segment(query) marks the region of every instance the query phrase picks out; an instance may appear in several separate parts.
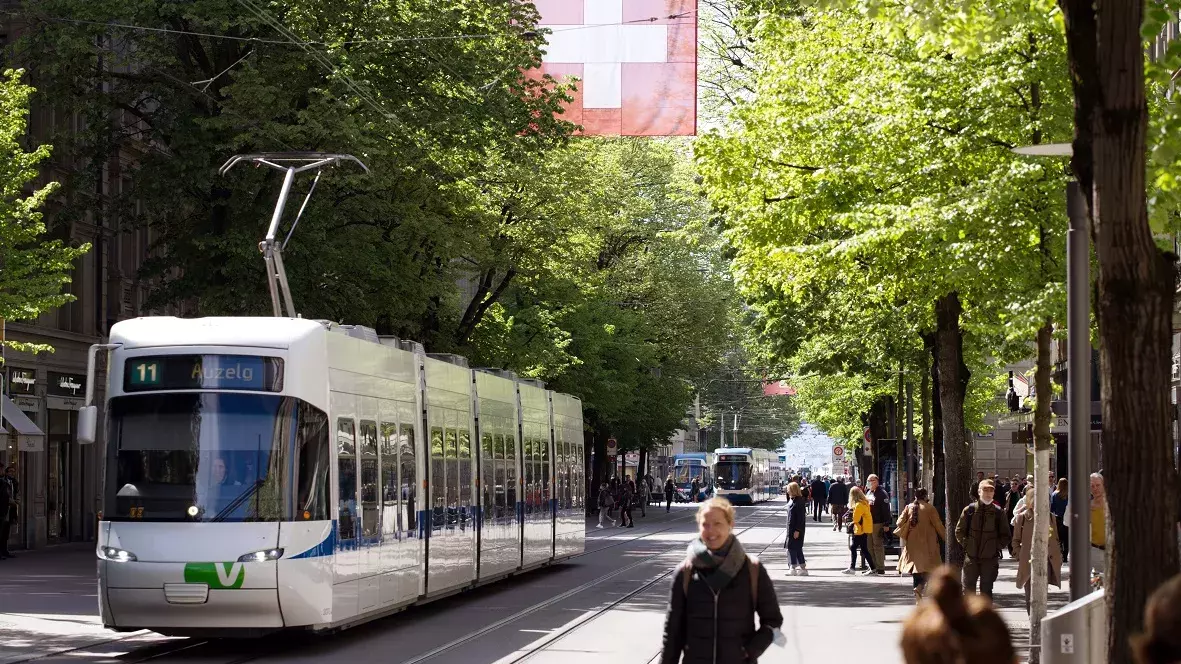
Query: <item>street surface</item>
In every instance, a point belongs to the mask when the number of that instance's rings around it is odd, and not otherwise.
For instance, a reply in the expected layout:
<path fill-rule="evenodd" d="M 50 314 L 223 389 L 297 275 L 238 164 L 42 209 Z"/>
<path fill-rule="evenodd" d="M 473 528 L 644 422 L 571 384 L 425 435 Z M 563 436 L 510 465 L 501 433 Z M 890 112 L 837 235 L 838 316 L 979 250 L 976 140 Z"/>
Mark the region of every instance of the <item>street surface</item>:
<path fill-rule="evenodd" d="M 0 664 L 35 661 L 39 664 L 173 662 L 208 664 L 347 661 L 351 664 L 434 664 L 495 662 L 648 664 L 658 658 L 671 570 L 682 560 L 686 544 L 695 532 L 692 505 L 674 505 L 671 514 L 651 507 L 634 529 L 596 529 L 588 518 L 587 554 L 566 563 L 413 609 L 345 632 L 323 637 L 288 635 L 245 641 L 168 638 L 146 632 L 123 634 L 104 631 L 98 623 L 93 545 L 70 545 L 27 553 L 0 565 Z M 811 577 L 788 577 L 784 538 L 785 506 L 781 500 L 752 507 L 740 507 L 736 530 L 748 553 L 757 554 L 772 576 L 785 619 L 786 647 L 767 650 L 760 663 L 815 661 L 844 653 L 856 657 L 872 652 L 875 664 L 902 662 L 897 642 L 902 621 L 913 607 L 910 578 L 896 575 L 896 557 L 887 558 L 887 577 L 842 576 L 839 572 L 848 565 L 847 537 L 831 530 L 831 522 L 809 522 L 805 548 Z M 1024 644 L 1029 628 L 1021 592 L 1014 587 L 1015 562 L 1005 559 L 996 587 L 996 603 L 1012 629 L 1015 643 Z M 1066 570 L 1062 589 L 1051 588 L 1051 608 L 1066 603 Z"/>

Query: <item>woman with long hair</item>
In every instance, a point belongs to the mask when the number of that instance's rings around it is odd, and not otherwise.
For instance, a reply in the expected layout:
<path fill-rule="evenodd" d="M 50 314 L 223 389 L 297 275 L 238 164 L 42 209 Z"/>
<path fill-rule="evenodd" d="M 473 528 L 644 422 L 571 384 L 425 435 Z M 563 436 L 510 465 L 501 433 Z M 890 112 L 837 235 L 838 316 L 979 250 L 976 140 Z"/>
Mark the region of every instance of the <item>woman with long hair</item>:
<path fill-rule="evenodd" d="M 869 549 L 868 536 L 873 530 L 874 525 L 869 504 L 864 492 L 860 487 L 855 486 L 850 489 L 849 507 L 852 515 L 851 520 L 852 531 L 849 549 L 851 553 L 851 560 L 850 567 L 842 572 L 844 574 L 851 575 L 856 573 L 857 553 L 861 551 L 862 561 L 869 567 L 865 574 L 871 574 L 875 568 Z"/>
<path fill-rule="evenodd" d="M 917 602 L 923 597 L 928 574 L 938 568 L 942 563 L 939 540 L 946 540 L 946 530 L 938 514 L 938 510 L 929 504 L 927 488 L 916 488 L 914 502 L 907 505 L 897 523 L 897 536 L 905 542 L 898 564 L 899 573 L 912 575 L 913 589 Z"/>
<path fill-rule="evenodd" d="M 1024 508 L 1016 515 L 1012 535 L 1012 544 L 1014 556 L 1018 561 L 1018 569 L 1016 579 L 1017 588 L 1024 588 L 1027 613 L 1030 613 L 1032 580 L 1032 546 L 1034 531 L 1035 498 L 1034 487 L 1030 486 L 1026 491 L 1026 502 Z M 1051 523 L 1047 552 L 1047 560 L 1035 564 L 1048 565 L 1048 584 L 1061 587 L 1061 567 L 1063 562 L 1055 527 Z"/>
<path fill-rule="evenodd" d="M 804 497 L 801 487 L 798 483 L 792 482 L 787 486 L 788 498 L 788 519 L 785 543 L 789 555 L 790 575 L 808 576 L 803 550 L 803 545 L 807 515 L 807 501 Z"/>
<path fill-rule="evenodd" d="M 990 600 L 980 594 L 965 597 L 955 571 L 945 566 L 932 573 L 928 586 L 928 598 L 904 621 L 901 642 L 904 658 L 907 664 L 1016 664 L 1017 658 L 1006 623 L 994 609 Z"/>
<path fill-rule="evenodd" d="M 746 555 L 741 544 L 733 534 L 734 508 L 726 499 L 716 497 L 703 502 L 697 511 L 698 537 L 690 543 L 685 561 L 674 575 L 663 637 L 662 664 L 744 664 L 755 662 L 772 643 L 783 621 L 773 584 L 765 568 Z"/>
<path fill-rule="evenodd" d="M 1057 534 L 1064 564 L 1069 562 L 1069 528 L 1064 524 L 1064 519 L 1069 502 L 1068 479 L 1064 477 L 1057 480 L 1057 486 L 1051 497 L 1051 512 L 1054 516 Z"/>

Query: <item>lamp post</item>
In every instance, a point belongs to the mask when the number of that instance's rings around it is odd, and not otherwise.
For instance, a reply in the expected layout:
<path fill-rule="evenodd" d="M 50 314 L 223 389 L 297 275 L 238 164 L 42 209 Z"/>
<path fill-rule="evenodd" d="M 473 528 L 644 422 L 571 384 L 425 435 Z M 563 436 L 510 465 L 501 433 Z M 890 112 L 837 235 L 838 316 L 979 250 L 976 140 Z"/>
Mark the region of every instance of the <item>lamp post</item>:
<path fill-rule="evenodd" d="M 1090 321 L 1090 274 L 1089 211 L 1079 183 L 1071 179 L 1066 190 L 1069 223 L 1067 241 L 1067 287 L 1068 309 L 1067 317 L 1068 377 L 1067 393 L 1069 418 L 1069 487 L 1068 508 L 1070 512 L 1070 549 L 1074 553 L 1070 561 L 1070 600 L 1078 600 L 1090 593 L 1090 512 L 1089 477 L 1091 464 L 1090 453 L 1091 368 Z M 1072 146 L 1068 144 L 1049 144 L 1014 148 L 1015 154 L 1060 157 L 1072 155 Z"/>

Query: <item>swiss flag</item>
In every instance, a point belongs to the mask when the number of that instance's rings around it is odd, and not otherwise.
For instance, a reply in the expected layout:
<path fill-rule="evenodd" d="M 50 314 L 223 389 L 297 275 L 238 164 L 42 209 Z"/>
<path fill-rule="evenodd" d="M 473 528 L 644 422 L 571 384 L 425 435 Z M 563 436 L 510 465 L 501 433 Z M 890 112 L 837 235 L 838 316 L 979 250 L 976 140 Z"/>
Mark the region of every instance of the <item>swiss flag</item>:
<path fill-rule="evenodd" d="M 583 126 L 583 133 L 593 135 L 660 136 L 696 134 L 697 73 L 697 0 L 534 0 L 541 17 L 540 25 L 549 29 L 542 68 L 528 72 L 537 79 L 546 73 L 559 80 L 572 75 L 581 79 L 573 99 L 562 118 Z"/>

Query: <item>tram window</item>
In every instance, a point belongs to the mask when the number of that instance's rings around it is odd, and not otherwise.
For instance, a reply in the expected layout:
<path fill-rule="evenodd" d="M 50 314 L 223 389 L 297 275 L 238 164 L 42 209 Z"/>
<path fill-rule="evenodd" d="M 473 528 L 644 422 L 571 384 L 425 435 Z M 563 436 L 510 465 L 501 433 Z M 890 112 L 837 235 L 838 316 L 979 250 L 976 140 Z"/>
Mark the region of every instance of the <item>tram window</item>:
<path fill-rule="evenodd" d="M 495 489 L 495 510 L 497 522 L 503 522 L 509 515 L 506 511 L 506 471 L 505 448 L 505 435 L 501 432 L 494 434 L 495 475 L 494 479 Z"/>
<path fill-rule="evenodd" d="M 515 520 L 517 506 L 517 491 L 519 483 L 518 472 L 518 460 L 516 438 L 512 432 L 505 436 L 505 465 L 506 477 L 505 481 L 506 493 L 506 509 Z"/>
<path fill-rule="evenodd" d="M 407 535 L 411 537 L 417 536 L 417 505 L 416 501 L 417 485 L 415 457 L 415 438 L 413 425 L 404 423 L 400 427 L 399 443 L 400 459 L 401 503 L 405 516 L 403 522 L 407 531 Z"/>
<path fill-rule="evenodd" d="M 471 498 L 472 474 L 472 458 L 470 440 L 470 431 L 466 428 L 461 428 L 458 433 L 458 456 L 459 478 L 458 486 L 459 494 L 459 504 L 470 508 Z"/>
<path fill-rule="evenodd" d="M 300 401 L 298 412 L 298 478 L 297 483 L 296 520 L 329 520 L 329 496 L 330 454 L 327 418 L 323 412 Z"/>
<path fill-rule="evenodd" d="M 340 540 L 352 540 L 356 538 L 357 522 L 357 481 L 356 458 L 350 454 L 346 455 L 343 450 L 352 451 L 356 449 L 355 425 L 351 419 L 339 419 L 337 437 L 338 453 L 338 505 L 339 509 L 338 536 Z"/>
<path fill-rule="evenodd" d="M 380 519 L 382 526 L 381 531 L 384 536 L 394 536 L 402 529 L 398 524 L 400 517 L 397 511 L 399 481 L 397 476 L 399 463 L 399 454 L 396 443 L 397 435 L 397 425 L 386 422 L 381 422 L 381 431 L 380 463 L 381 467 L 382 490 Z"/>
<path fill-rule="evenodd" d="M 446 472 L 447 476 L 446 495 L 446 506 L 453 511 L 448 517 L 448 523 L 454 523 L 456 516 L 454 512 L 458 507 L 458 484 L 459 480 L 457 450 L 457 433 L 454 427 L 449 427 L 446 431 Z"/>
<path fill-rule="evenodd" d="M 442 528 L 444 524 L 445 494 L 446 481 L 445 472 L 444 445 L 444 429 L 440 426 L 431 426 L 431 455 L 430 494 L 433 520 L 432 529 L 437 530 Z"/>
<path fill-rule="evenodd" d="M 481 498 L 482 521 L 490 522 L 496 517 L 496 497 L 495 464 L 493 453 L 494 440 L 492 434 L 482 430 L 481 435 L 481 490 L 482 500 Z M 481 423 L 481 428 L 493 426 L 490 422 Z"/>
<path fill-rule="evenodd" d="M 361 421 L 360 426 L 361 476 L 360 488 L 361 498 L 361 527 L 363 538 L 373 538 L 378 534 L 380 525 L 378 502 L 380 492 L 378 458 L 377 428 L 375 423 L 371 421 Z"/>

